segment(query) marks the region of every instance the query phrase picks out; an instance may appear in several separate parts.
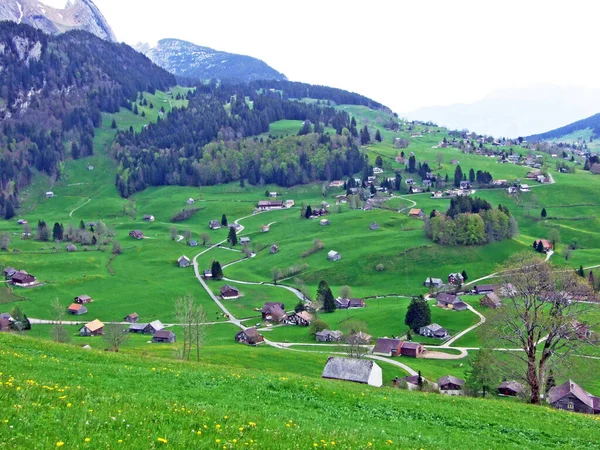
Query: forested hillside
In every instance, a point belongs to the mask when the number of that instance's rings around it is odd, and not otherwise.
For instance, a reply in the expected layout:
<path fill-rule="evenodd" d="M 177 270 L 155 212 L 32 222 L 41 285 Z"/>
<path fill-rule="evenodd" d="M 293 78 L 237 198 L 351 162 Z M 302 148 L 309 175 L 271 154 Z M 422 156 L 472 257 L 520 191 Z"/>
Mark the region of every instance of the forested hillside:
<path fill-rule="evenodd" d="M 366 160 L 358 148 L 356 123 L 344 112 L 327 105 L 334 102 L 385 108 L 365 97 L 336 89 L 299 83 L 262 81 L 246 85 L 215 83 L 201 85 L 192 93 L 188 94 L 189 104 L 187 109 L 173 110 L 166 119 L 149 126 L 140 133 L 126 131 L 118 134 L 114 147 L 114 153 L 120 165 L 116 181 L 119 192 L 126 197 L 149 186 L 168 185 L 211 185 L 246 179 L 250 184 L 271 183 L 287 186 L 319 180 L 338 179 L 366 169 Z M 297 136 L 280 139 L 271 136 L 252 139 L 246 139 L 268 132 L 270 123 L 284 119 L 305 121 Z M 309 103 L 289 99 L 309 96 L 325 102 Z M 335 133 L 326 133 L 327 126 L 334 129 Z"/>
<path fill-rule="evenodd" d="M 600 113 L 592 116 L 553 130 L 543 133 L 526 137 L 527 141 L 536 142 L 552 139 L 559 139 L 564 136 L 582 130 L 589 129 L 593 130 L 594 136 L 600 135 Z"/>
<path fill-rule="evenodd" d="M 18 192 L 31 181 L 33 167 L 55 178 L 59 175 L 59 164 L 68 154 L 75 158 L 92 154 L 94 129 L 100 125 L 102 111 L 115 112 L 121 107 L 131 108 L 139 90 L 152 92 L 175 84 L 174 76 L 160 68 L 127 45 L 109 43 L 84 31 L 73 31 L 57 36 L 49 36 L 29 26 L 3 21 L 0 25 L 0 114 L 0 148 L 4 149 L 0 157 L 0 214 L 9 219 L 18 204 Z"/>

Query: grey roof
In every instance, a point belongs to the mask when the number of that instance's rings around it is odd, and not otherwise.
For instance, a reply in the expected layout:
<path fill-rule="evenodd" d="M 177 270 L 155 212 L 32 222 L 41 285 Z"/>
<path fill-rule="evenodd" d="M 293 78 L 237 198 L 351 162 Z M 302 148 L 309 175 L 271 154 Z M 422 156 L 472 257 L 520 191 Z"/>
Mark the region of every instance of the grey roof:
<path fill-rule="evenodd" d="M 341 331 L 337 330 L 332 331 L 332 330 L 325 329 L 321 331 L 316 333 L 316 336 L 325 337 L 331 336 L 335 338 L 340 338 L 343 334 Z"/>
<path fill-rule="evenodd" d="M 137 330 L 141 331 L 145 329 L 148 324 L 149 323 L 132 323 L 129 328 L 129 330 Z"/>
<path fill-rule="evenodd" d="M 448 303 L 453 304 L 459 302 L 460 300 L 458 297 L 452 294 L 443 293 L 439 293 L 436 299 L 436 300 L 440 302 Z"/>
<path fill-rule="evenodd" d="M 163 324 L 162 324 L 160 320 L 156 320 L 149 323 L 149 325 L 156 331 L 162 330 L 165 328 Z"/>
<path fill-rule="evenodd" d="M 465 380 L 455 377 L 451 375 L 447 375 L 447 376 L 442 377 L 437 380 L 437 384 L 440 386 L 450 383 L 455 384 L 453 385 L 463 386 L 465 382 Z"/>
<path fill-rule="evenodd" d="M 444 330 L 444 328 L 439 325 L 440 324 L 434 323 L 423 327 L 422 328 L 430 330 L 433 332 L 435 332 L 440 330 Z"/>
<path fill-rule="evenodd" d="M 594 407 L 594 400 L 593 396 L 585 391 L 579 386 L 571 380 L 570 380 L 560 385 L 554 387 L 550 389 L 548 393 L 547 398 L 548 403 L 552 404 L 558 401 L 562 398 L 569 394 L 573 395 L 577 398 L 583 403 L 592 408 Z"/>
<path fill-rule="evenodd" d="M 369 360 L 334 357 L 329 357 L 322 374 L 323 378 L 337 379 L 362 383 L 367 383 L 369 379 L 370 374 L 375 363 Z"/>
<path fill-rule="evenodd" d="M 175 335 L 175 333 L 171 331 L 167 330 L 158 330 L 154 335 L 155 338 L 159 338 L 168 339 Z"/>
<path fill-rule="evenodd" d="M 525 389 L 524 385 L 515 381 L 504 381 L 499 385 L 498 389 L 508 389 L 512 391 L 517 393 L 521 393 L 525 391 Z"/>
<path fill-rule="evenodd" d="M 402 341 L 398 339 L 384 338 L 378 338 L 375 346 L 372 352 L 385 353 L 390 353 L 393 349 L 397 349 L 402 343 Z"/>

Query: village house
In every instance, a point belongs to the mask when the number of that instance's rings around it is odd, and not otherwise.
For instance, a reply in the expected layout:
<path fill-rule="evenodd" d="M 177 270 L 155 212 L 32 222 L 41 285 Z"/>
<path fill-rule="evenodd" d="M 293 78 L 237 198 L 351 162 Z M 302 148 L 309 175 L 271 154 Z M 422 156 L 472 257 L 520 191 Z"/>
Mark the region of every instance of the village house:
<path fill-rule="evenodd" d="M 18 225 L 23 225 L 28 223 L 28 221 L 24 219 L 20 219 L 16 221 Z"/>
<path fill-rule="evenodd" d="M 421 218 L 425 217 L 425 214 L 422 209 L 421 209 L 414 208 L 409 211 L 409 216 L 415 218 Z"/>
<path fill-rule="evenodd" d="M 433 181 L 428 179 L 424 180 L 423 180 L 422 184 L 424 188 L 430 188 L 432 185 Z M 414 188 L 413 191 L 414 193 Z"/>
<path fill-rule="evenodd" d="M 464 279 L 461 273 L 450 273 L 448 277 L 448 283 L 455 286 L 460 286 L 464 283 Z"/>
<path fill-rule="evenodd" d="M 483 285 L 475 285 L 473 289 L 473 292 L 478 295 L 488 294 L 491 293 L 495 292 L 497 286 L 493 285 L 485 284 Z"/>
<path fill-rule="evenodd" d="M 229 285 L 225 285 L 220 288 L 220 292 L 221 298 L 226 300 L 231 299 L 235 299 L 239 297 L 239 291 L 238 289 L 234 287 Z"/>
<path fill-rule="evenodd" d="M 355 344 L 365 345 L 370 344 L 372 340 L 372 336 L 362 331 L 357 332 L 359 333 L 355 333 L 351 335 L 348 339 L 350 341 L 354 343 Z"/>
<path fill-rule="evenodd" d="M 440 293 L 436 298 L 437 306 L 443 308 L 452 309 L 458 311 L 467 310 L 467 304 L 463 302 L 460 298 L 454 295 L 445 293 Z"/>
<path fill-rule="evenodd" d="M 546 400 L 552 407 L 569 411 L 591 414 L 600 414 L 600 398 L 592 395 L 587 392 L 571 380 L 568 381 L 558 386 L 555 386 L 548 392 Z"/>
<path fill-rule="evenodd" d="M 158 330 L 154 335 L 152 341 L 154 343 L 174 343 L 176 340 L 176 336 L 174 332 L 166 330 Z"/>
<path fill-rule="evenodd" d="M 268 225 L 261 226 L 261 230 L 260 228 L 261 233 L 265 233 L 270 231 L 270 229 L 269 225 Z"/>
<path fill-rule="evenodd" d="M 139 319 L 139 315 L 138 314 L 134 312 L 135 313 L 131 313 L 124 318 L 123 320 L 131 324 L 133 323 L 137 323 Z"/>
<path fill-rule="evenodd" d="M 148 326 L 148 323 L 144 323 L 132 322 L 130 326 L 129 327 L 128 332 L 135 333 L 144 333 L 145 328 Z"/>
<path fill-rule="evenodd" d="M 429 325 L 425 326 L 419 328 L 419 335 L 429 337 L 440 339 L 445 339 L 449 337 L 449 332 L 438 324 L 434 323 Z"/>
<path fill-rule="evenodd" d="M 295 204 L 295 200 L 291 199 L 285 201 L 285 206 L 286 208 L 290 208 L 294 206 Z"/>
<path fill-rule="evenodd" d="M 251 243 L 251 239 L 248 237 L 241 237 L 240 240 L 240 244 L 245 245 L 245 244 L 249 244 Z"/>
<path fill-rule="evenodd" d="M 381 229 L 380 228 L 379 224 L 375 223 L 377 222 L 372 222 L 369 226 L 369 229 L 374 231 L 375 230 Z"/>
<path fill-rule="evenodd" d="M 47 191 L 46 194 L 45 192 L 46 198 L 52 198 L 56 195 L 51 191 Z"/>
<path fill-rule="evenodd" d="M 521 184 L 519 190 L 522 192 L 530 192 L 530 188 L 529 188 L 528 184 Z"/>
<path fill-rule="evenodd" d="M 438 379 L 437 382 L 440 392 L 444 394 L 451 395 L 462 395 L 462 390 L 465 383 L 465 380 L 455 377 L 451 375 L 447 375 Z"/>
<path fill-rule="evenodd" d="M 423 192 L 423 189 L 417 186 L 411 186 L 409 190 L 409 193 L 414 193 L 412 194 L 421 193 Z"/>
<path fill-rule="evenodd" d="M 23 287 L 27 287 L 35 285 L 37 282 L 36 277 L 22 270 L 19 270 L 14 273 L 11 278 L 13 285 Z"/>
<path fill-rule="evenodd" d="M 515 381 L 503 381 L 498 387 L 498 394 L 502 396 L 510 396 L 514 397 L 522 395 L 525 393 L 525 389 L 524 385 Z"/>
<path fill-rule="evenodd" d="M 148 221 L 153 222 L 155 219 L 153 215 L 144 215 L 143 218 L 144 221 Z"/>
<path fill-rule="evenodd" d="M 249 328 L 239 331 L 235 336 L 235 340 L 236 342 L 254 346 L 258 345 L 264 342 L 264 338 L 258 331 L 255 327 Z"/>
<path fill-rule="evenodd" d="M 83 294 L 74 298 L 74 302 L 79 304 L 83 304 L 90 303 L 94 300 L 88 295 Z"/>
<path fill-rule="evenodd" d="M 221 223 L 217 220 L 211 220 L 209 223 L 209 228 L 213 230 L 218 229 L 219 229 L 222 227 Z"/>
<path fill-rule="evenodd" d="M 491 185 L 499 187 L 504 186 L 507 184 L 507 180 L 501 179 L 497 180 L 493 180 Z"/>
<path fill-rule="evenodd" d="M 343 337 L 343 333 L 338 330 L 333 331 L 331 330 L 325 329 L 321 331 L 315 333 L 316 341 L 321 342 L 340 342 Z"/>
<path fill-rule="evenodd" d="M 540 241 L 542 244 L 544 254 L 545 253 L 546 253 L 551 250 L 552 250 L 552 244 L 548 240 L 542 239 L 537 239 L 534 244 L 534 248 L 538 249 Z"/>
<path fill-rule="evenodd" d="M 403 342 L 401 348 L 401 355 L 409 357 L 418 357 L 426 351 L 422 344 L 410 342 Z"/>
<path fill-rule="evenodd" d="M 275 244 L 273 244 L 270 248 L 270 253 L 273 254 L 278 253 L 279 249 L 277 245 Z"/>
<path fill-rule="evenodd" d="M 276 209 L 281 209 L 285 206 L 284 205 L 283 201 L 273 200 L 261 200 L 263 201 L 259 201 L 257 205 L 257 209 L 261 211 L 266 211 Z"/>
<path fill-rule="evenodd" d="M 313 316 L 309 312 L 305 311 L 301 311 L 293 314 L 289 316 L 285 321 L 286 324 L 302 326 L 309 326 L 313 320 Z"/>
<path fill-rule="evenodd" d="M 337 261 L 341 259 L 341 255 L 337 252 L 333 250 L 331 250 L 330 252 L 329 250 L 327 257 L 329 261 Z"/>
<path fill-rule="evenodd" d="M 272 198 L 276 198 L 278 194 L 276 193 L 278 192 L 269 192 L 269 197 Z"/>
<path fill-rule="evenodd" d="M 5 277 L 5 280 L 9 281 L 11 280 L 13 275 L 18 271 L 12 267 L 9 266 L 5 268 L 3 272 Z"/>
<path fill-rule="evenodd" d="M 183 255 L 179 257 L 177 261 L 180 268 L 190 267 L 190 260 L 187 256 Z"/>
<path fill-rule="evenodd" d="M 408 376 L 402 378 L 396 377 L 393 381 L 393 386 L 398 387 L 402 386 L 402 384 L 405 384 L 407 390 L 417 390 L 419 386 L 419 375 L 414 375 Z M 422 376 L 420 381 L 424 384 L 428 383 Z"/>
<path fill-rule="evenodd" d="M 261 313 L 262 319 L 268 321 L 279 323 L 285 321 L 288 317 L 285 311 L 283 302 L 265 302 L 262 308 Z"/>
<path fill-rule="evenodd" d="M 460 184 L 460 189 L 464 190 L 469 189 L 471 189 L 471 182 L 467 181 L 461 181 Z"/>
<path fill-rule="evenodd" d="M 80 336 L 95 336 L 103 334 L 103 330 L 104 324 L 97 319 L 96 319 L 81 327 L 79 331 Z"/>
<path fill-rule="evenodd" d="M 440 199 L 438 198 L 443 198 L 443 192 L 441 191 L 436 191 L 431 194 L 431 198 Z"/>
<path fill-rule="evenodd" d="M 329 357 L 322 374 L 323 378 L 348 381 L 366 384 L 377 387 L 381 387 L 383 383 L 382 378 L 382 369 L 374 361 L 363 359 L 346 358 L 336 357 Z"/>
<path fill-rule="evenodd" d="M 391 357 L 401 355 L 401 347 L 403 346 L 403 342 L 399 339 L 383 338 L 378 338 L 372 352 L 373 354 Z"/>
<path fill-rule="evenodd" d="M 187 205 L 191 205 L 195 203 L 195 200 L 192 198 L 188 198 L 186 202 Z"/>
<path fill-rule="evenodd" d="M 75 252 L 77 251 L 77 247 L 73 244 L 71 243 L 66 246 L 66 251 L 69 252 Z"/>
<path fill-rule="evenodd" d="M 144 238 L 144 235 L 142 231 L 140 230 L 133 230 L 129 232 L 129 236 L 139 240 Z"/>
<path fill-rule="evenodd" d="M 211 270 L 204 270 L 203 273 L 203 278 L 208 279 L 212 279 L 213 275 Z"/>
<path fill-rule="evenodd" d="M 10 319 L 4 317 L 0 317 L 0 332 L 7 332 L 11 330 L 12 328 L 12 323 Z"/>
<path fill-rule="evenodd" d="M 430 277 L 425 280 L 424 285 L 425 287 L 434 288 L 440 288 L 444 286 L 444 285 L 443 281 L 439 278 L 432 278 Z"/>
<path fill-rule="evenodd" d="M 87 313 L 88 312 L 86 307 L 80 304 L 74 303 L 73 303 L 68 307 L 67 311 L 69 314 L 76 315 L 82 315 Z"/>
<path fill-rule="evenodd" d="M 411 178 L 407 178 L 405 181 L 405 183 L 409 186 L 413 185 L 415 184 L 415 180 Z"/>
<path fill-rule="evenodd" d="M 355 298 L 345 298 L 337 297 L 335 301 L 337 309 L 360 308 L 365 307 L 365 303 L 363 299 Z"/>
<path fill-rule="evenodd" d="M 481 297 L 480 301 L 480 305 L 482 306 L 491 308 L 496 309 L 502 306 L 502 301 L 500 297 L 494 292 L 491 292 Z"/>

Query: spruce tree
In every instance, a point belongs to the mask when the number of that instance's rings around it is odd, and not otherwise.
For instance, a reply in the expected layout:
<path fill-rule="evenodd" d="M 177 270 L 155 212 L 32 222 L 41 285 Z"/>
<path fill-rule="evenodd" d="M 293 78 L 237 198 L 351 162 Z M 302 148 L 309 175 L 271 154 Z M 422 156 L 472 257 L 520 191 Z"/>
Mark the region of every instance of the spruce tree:
<path fill-rule="evenodd" d="M 222 217 L 221 221 L 221 225 L 225 227 L 226 226 L 228 226 L 228 223 L 227 218 L 225 214 L 223 214 Z"/>
<path fill-rule="evenodd" d="M 431 313 L 429 303 L 421 296 L 412 299 L 407 310 L 405 320 L 405 324 L 411 328 L 414 332 L 418 333 L 419 328 L 431 324 Z"/>
<path fill-rule="evenodd" d="M 238 242 L 236 230 L 233 227 L 229 229 L 228 239 L 227 237 L 227 239 L 231 246 L 233 246 L 237 245 Z"/>
<path fill-rule="evenodd" d="M 116 129 L 117 128 L 117 124 L 115 119 L 113 118 L 111 125 L 112 130 L 113 129 Z"/>
<path fill-rule="evenodd" d="M 585 277 L 584 271 L 582 265 L 579 266 L 581 267 L 577 270 L 577 274 L 581 277 Z"/>
<path fill-rule="evenodd" d="M 590 270 L 589 272 L 588 281 L 592 289 L 596 290 L 596 284 L 594 275 L 592 271 Z"/>
<path fill-rule="evenodd" d="M 460 165 L 457 165 L 456 169 L 455 170 L 454 181 L 454 185 L 455 187 L 459 187 L 460 185 L 460 183 L 463 179 L 463 174 Z"/>
<path fill-rule="evenodd" d="M 379 130 L 377 130 L 376 133 L 375 137 L 376 141 L 381 142 L 382 142 L 382 138 L 381 134 Z"/>
<path fill-rule="evenodd" d="M 319 284 L 317 291 L 317 302 L 323 305 L 322 307 L 323 311 L 328 313 L 335 311 L 336 305 L 331 289 L 326 281 L 322 280 Z"/>
<path fill-rule="evenodd" d="M 547 214 L 547 212 L 545 208 L 544 207 L 541 211 L 541 218 L 544 219 L 546 218 Z"/>
<path fill-rule="evenodd" d="M 468 279 L 468 276 L 466 271 L 464 269 L 461 274 L 463 278 L 463 280 L 465 283 Z"/>
<path fill-rule="evenodd" d="M 81 220 L 79 226 L 79 227 L 81 230 L 85 230 L 86 229 L 85 224 L 83 220 Z"/>
<path fill-rule="evenodd" d="M 223 277 L 222 267 L 218 261 L 213 261 L 211 267 L 212 278 L 215 280 L 221 280 Z"/>
<path fill-rule="evenodd" d="M 63 232 L 62 228 L 58 222 L 57 221 L 54 225 L 53 230 L 53 240 L 58 241 L 62 241 L 63 237 Z"/>
<path fill-rule="evenodd" d="M 306 208 L 305 214 L 305 218 L 308 219 L 312 216 L 312 209 L 310 205 L 309 204 Z"/>
<path fill-rule="evenodd" d="M 469 172 L 469 180 L 472 184 L 475 180 L 475 173 L 473 169 L 471 168 Z"/>

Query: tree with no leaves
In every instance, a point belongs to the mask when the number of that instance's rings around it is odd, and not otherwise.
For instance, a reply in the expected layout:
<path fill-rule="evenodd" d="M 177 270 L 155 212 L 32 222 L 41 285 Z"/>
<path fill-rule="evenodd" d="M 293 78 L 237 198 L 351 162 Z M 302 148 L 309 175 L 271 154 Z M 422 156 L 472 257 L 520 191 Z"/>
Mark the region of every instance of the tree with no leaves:
<path fill-rule="evenodd" d="M 201 238 L 204 246 L 209 243 L 210 243 L 210 235 L 207 233 L 205 232 L 201 234 Z"/>
<path fill-rule="evenodd" d="M 192 233 L 190 229 L 186 229 L 183 231 L 183 235 L 187 245 L 190 241 L 192 236 Z"/>
<path fill-rule="evenodd" d="M 589 338 L 576 335 L 576 330 L 573 325 L 584 313 L 585 305 L 573 301 L 573 299 L 594 297 L 589 285 L 572 271 L 555 270 L 549 262 L 542 261 L 534 255 L 525 252 L 511 256 L 501 270 L 501 285 L 512 285 L 512 289 L 502 294 L 503 306 L 488 316 L 491 336 L 499 340 L 498 347 L 518 347 L 523 352 L 506 352 L 522 361 L 526 368 L 522 377 L 530 389 L 529 403 L 540 404 L 541 396 L 548 371 L 565 363 L 568 357 L 586 343 L 591 343 Z"/>
<path fill-rule="evenodd" d="M 367 327 L 365 323 L 354 319 L 350 319 L 343 322 L 341 326 L 343 332 L 346 337 L 344 341 L 344 345 L 342 345 L 341 350 L 347 354 L 350 358 L 361 358 L 370 351 L 369 342 L 365 338 L 367 331 Z"/>
<path fill-rule="evenodd" d="M 66 307 L 62 305 L 59 299 L 55 298 L 51 304 L 51 311 L 54 323 L 51 329 L 51 336 L 55 342 L 64 343 L 69 342 L 71 337 L 65 327 L 62 323 L 66 315 Z"/>
<path fill-rule="evenodd" d="M 120 347 L 129 339 L 129 334 L 126 329 L 125 331 L 122 325 L 116 324 L 109 324 L 104 327 L 104 331 L 103 338 L 109 346 L 110 351 L 119 352 Z"/>
<path fill-rule="evenodd" d="M 169 229 L 170 236 L 171 240 L 175 240 L 177 236 L 178 232 L 177 228 L 175 226 L 171 226 Z"/>
<path fill-rule="evenodd" d="M 200 349 L 204 339 L 205 333 L 206 314 L 202 306 L 197 304 L 193 296 L 188 294 L 181 297 L 176 298 L 175 303 L 175 313 L 177 321 L 181 324 L 183 331 L 183 337 L 182 341 L 183 345 L 180 356 L 184 360 L 191 360 L 192 353 L 194 353 L 196 360 L 200 362 Z"/>
<path fill-rule="evenodd" d="M 339 294 L 341 298 L 351 298 L 352 294 L 352 291 L 350 287 L 351 286 L 345 285 L 341 287 L 340 286 Z"/>

